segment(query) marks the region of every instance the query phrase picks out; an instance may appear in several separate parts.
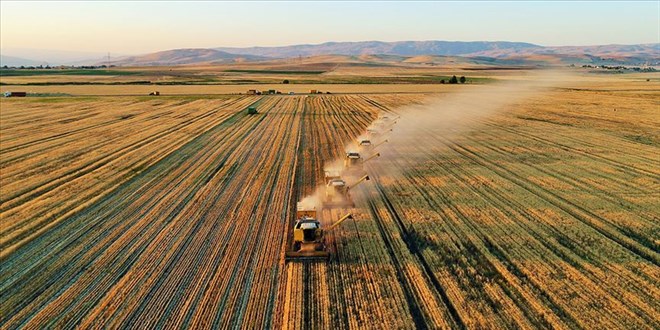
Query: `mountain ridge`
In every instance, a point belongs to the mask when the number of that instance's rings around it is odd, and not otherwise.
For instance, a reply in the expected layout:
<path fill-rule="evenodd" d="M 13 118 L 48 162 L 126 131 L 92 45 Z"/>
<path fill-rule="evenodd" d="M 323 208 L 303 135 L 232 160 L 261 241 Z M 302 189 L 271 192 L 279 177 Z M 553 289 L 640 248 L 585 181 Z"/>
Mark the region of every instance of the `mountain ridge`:
<path fill-rule="evenodd" d="M 234 54 L 210 48 L 182 48 L 162 51 L 143 55 L 130 56 L 109 62 L 113 65 L 151 66 L 166 65 L 181 65 L 205 62 L 212 64 L 217 64 L 231 62 L 249 61 L 262 60 L 267 58 L 258 55 L 240 54 Z"/>
<path fill-rule="evenodd" d="M 342 42 L 327 42 L 319 44 L 302 44 L 285 46 L 263 47 L 248 47 L 244 48 L 230 47 L 217 47 L 213 49 L 236 54 L 242 54 L 284 58 L 288 57 L 325 55 L 329 54 L 338 55 L 376 55 L 374 54 L 413 56 L 420 55 L 462 55 L 479 51 L 498 49 L 518 49 L 543 47 L 532 43 L 501 41 L 450 41 L 429 40 L 425 41 L 398 41 L 394 42 L 372 41 Z"/>
<path fill-rule="evenodd" d="M 448 56 L 483 59 L 504 64 L 512 61 L 531 65 L 548 64 L 585 64 L 600 65 L 605 64 L 628 65 L 660 65 L 660 43 L 624 45 L 617 44 L 582 46 L 544 46 L 523 42 L 499 41 L 452 41 L 428 40 L 426 41 L 403 41 L 389 42 L 379 41 L 327 42 L 319 44 L 306 44 L 266 47 L 262 46 L 252 47 L 183 48 L 166 50 L 152 53 L 114 58 L 110 64 L 121 66 L 157 66 L 203 64 L 222 64 L 304 57 L 313 57 L 339 55 L 352 56 L 397 56 L 409 58 L 419 56 Z M 106 60 L 94 60 L 83 64 L 108 64 Z M 33 65 L 35 61 L 24 64 L 16 62 L 15 65 Z"/>

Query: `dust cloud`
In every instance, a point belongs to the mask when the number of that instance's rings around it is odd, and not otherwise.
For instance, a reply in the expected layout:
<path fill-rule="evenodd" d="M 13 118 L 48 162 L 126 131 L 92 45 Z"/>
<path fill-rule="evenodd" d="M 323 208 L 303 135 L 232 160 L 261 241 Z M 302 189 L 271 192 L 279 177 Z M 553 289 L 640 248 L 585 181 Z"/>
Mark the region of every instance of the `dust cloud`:
<path fill-rule="evenodd" d="M 300 200 L 298 204 L 302 209 L 306 210 L 310 210 L 315 209 L 319 212 L 322 208 L 322 194 L 324 193 L 323 186 L 320 186 L 315 189 L 314 193 L 306 196 Z"/>
<path fill-rule="evenodd" d="M 509 110 L 518 103 L 557 87 L 562 87 L 564 83 L 574 80 L 570 74 L 560 71 L 543 71 L 520 77 L 516 77 L 497 83 L 484 85 L 456 86 L 457 90 L 425 100 L 424 103 L 395 109 L 391 112 L 381 112 L 379 116 L 357 139 L 344 145 L 344 152 L 359 152 L 363 160 L 377 153 L 382 156 L 369 161 L 375 166 L 366 166 L 358 173 L 345 170 L 343 158 L 325 163 L 324 171 L 339 174 L 350 185 L 365 173 L 398 177 L 402 169 L 416 166 L 428 159 L 428 152 L 417 152 L 410 146 L 422 146 L 429 143 L 430 138 L 451 140 L 478 128 L 487 118 Z M 318 186 L 314 193 L 300 200 L 307 206 L 313 206 L 320 210 L 322 206 L 322 197 L 325 193 L 324 186 Z M 372 146 L 362 146 L 357 143 L 364 139 L 370 140 Z M 379 173 L 368 173 L 369 169 L 377 169 Z M 434 150 L 438 150 L 441 146 L 433 144 Z"/>
<path fill-rule="evenodd" d="M 429 143 L 429 139 L 452 140 L 479 128 L 486 119 L 510 110 L 522 101 L 539 95 L 557 87 L 563 87 L 567 82 L 574 81 L 574 76 L 567 72 L 561 71 L 538 71 L 526 76 L 486 85 L 466 86 L 458 86 L 457 91 L 445 94 L 428 99 L 422 104 L 407 106 L 397 109 L 393 109 L 394 113 L 385 113 L 380 115 L 393 116 L 399 116 L 392 130 L 373 142 L 377 143 L 387 138 L 388 142 L 380 147 L 381 156 L 372 163 L 378 164 L 378 170 L 387 172 L 379 174 L 397 175 L 396 169 L 416 165 L 426 160 L 428 156 L 427 152 L 416 153 L 411 146 L 422 146 Z M 434 149 L 437 150 L 443 147 L 433 144 Z"/>

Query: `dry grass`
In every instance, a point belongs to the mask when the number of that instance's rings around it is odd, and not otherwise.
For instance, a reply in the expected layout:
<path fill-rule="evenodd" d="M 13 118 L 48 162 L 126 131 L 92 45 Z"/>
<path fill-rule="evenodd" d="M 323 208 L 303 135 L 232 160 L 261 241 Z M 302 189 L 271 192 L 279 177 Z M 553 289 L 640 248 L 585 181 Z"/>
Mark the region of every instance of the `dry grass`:
<path fill-rule="evenodd" d="M 565 87 L 536 94 L 472 121 L 457 134 L 447 133 L 459 128 L 418 124 L 413 131 L 405 124 L 407 106 L 429 104 L 430 96 L 440 100 L 431 109 L 433 116 L 451 115 L 444 103 L 456 90 L 432 94 L 388 94 L 248 97 L 242 96 L 35 98 L 1 100 L 0 164 L 2 257 L 0 313 L 0 328 L 97 327 L 268 327 L 409 328 L 425 325 L 431 328 L 660 328 L 658 214 L 660 122 L 657 83 L 630 76 L 623 78 L 579 77 Z M 325 224 L 352 210 L 357 216 L 328 235 L 328 245 L 335 256 L 327 263 L 284 263 L 295 202 L 312 193 L 323 179 L 323 165 L 341 157 L 346 143 L 362 133 L 380 112 L 404 115 L 397 128 L 408 143 L 384 144 L 381 158 L 366 167 L 373 179 L 356 189 L 356 209 L 323 211 Z M 148 86 L 43 86 L 49 93 L 67 87 L 73 95 L 141 94 L 155 88 Z M 217 93 L 248 86 L 159 86 L 160 92 L 172 94 Z M 388 86 L 349 86 L 347 92 L 381 91 Z M 248 117 L 242 110 L 257 101 L 260 114 Z M 460 86 L 464 92 L 479 87 Z M 398 93 L 407 85 L 394 85 Z"/>

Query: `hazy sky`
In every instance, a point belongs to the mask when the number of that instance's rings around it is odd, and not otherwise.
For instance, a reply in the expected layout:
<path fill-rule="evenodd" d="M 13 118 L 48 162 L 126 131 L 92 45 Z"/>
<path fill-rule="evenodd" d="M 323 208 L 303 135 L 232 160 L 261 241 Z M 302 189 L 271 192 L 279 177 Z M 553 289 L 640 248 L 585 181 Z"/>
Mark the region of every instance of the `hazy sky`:
<path fill-rule="evenodd" d="M 498 40 L 531 42 L 542 45 L 574 45 L 655 43 L 660 42 L 660 1 L 634 2 L 533 2 L 529 1 L 491 2 L 385 2 L 381 1 L 321 2 L 187 2 L 161 1 L 117 2 L 15 2 L 2 0 L 0 4 L 0 47 L 4 50 L 19 48 L 47 49 L 134 54 L 177 48 L 235 46 L 268 46 L 337 41 L 457 40 L 462 41 Z"/>

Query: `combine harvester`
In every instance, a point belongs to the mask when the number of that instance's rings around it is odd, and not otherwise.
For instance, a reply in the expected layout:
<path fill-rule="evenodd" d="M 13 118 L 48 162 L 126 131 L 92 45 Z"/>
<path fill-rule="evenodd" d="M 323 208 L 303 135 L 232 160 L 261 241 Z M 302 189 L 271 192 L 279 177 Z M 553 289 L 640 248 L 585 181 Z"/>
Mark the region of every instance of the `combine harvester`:
<path fill-rule="evenodd" d="M 317 216 L 316 207 L 305 207 L 300 201 L 297 205 L 296 218 L 293 230 L 293 236 L 291 249 L 285 253 L 285 260 L 312 261 L 319 260 L 323 261 L 329 258 L 330 254 L 327 250 L 324 237 L 325 233 L 332 231 L 345 221 L 353 218 L 351 213 L 346 214 L 326 229 L 322 228 Z M 338 171 L 325 171 L 325 178 L 326 187 L 322 208 L 347 207 L 345 206 L 355 207 L 349 191 L 359 184 L 370 179 L 368 175 L 363 175 L 349 187 Z M 360 152 L 348 151 L 344 161 L 344 170 L 350 174 L 363 170 L 363 164 L 381 155 L 378 152 L 365 159 L 361 158 Z M 393 126 L 397 122 L 386 123 L 388 117 L 383 117 L 377 130 L 372 131 L 379 134 Z M 358 140 L 359 147 L 370 147 L 371 150 L 389 141 L 385 140 L 374 146 L 369 138 Z M 371 137 L 371 132 L 368 132 Z"/>
<path fill-rule="evenodd" d="M 359 152 L 354 151 L 346 152 L 346 156 L 344 162 L 344 167 L 346 171 L 354 173 L 358 171 L 363 169 L 363 164 L 375 158 L 380 156 L 380 153 L 377 153 L 365 159 L 362 158 Z"/>
<path fill-rule="evenodd" d="M 350 207 L 355 207 L 355 204 L 352 199 L 350 192 L 350 190 L 365 181 L 370 180 L 369 176 L 365 175 L 352 184 L 347 186 L 345 179 L 344 181 L 338 173 L 334 173 L 326 172 L 326 182 L 325 195 L 323 201 L 323 208 Z"/>
<path fill-rule="evenodd" d="M 293 241 L 291 250 L 286 252 L 285 260 L 313 261 L 317 260 L 324 261 L 328 259 L 330 254 L 327 250 L 325 243 L 324 234 L 333 230 L 343 222 L 349 219 L 353 219 L 352 213 L 346 214 L 326 229 L 322 228 L 320 222 L 317 217 L 317 213 L 315 208 L 306 208 L 299 202 L 297 206 L 296 219 L 293 232 Z"/>

